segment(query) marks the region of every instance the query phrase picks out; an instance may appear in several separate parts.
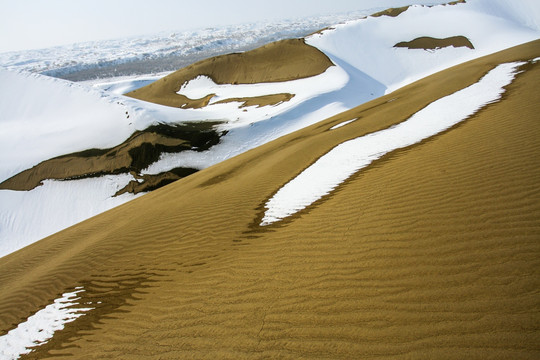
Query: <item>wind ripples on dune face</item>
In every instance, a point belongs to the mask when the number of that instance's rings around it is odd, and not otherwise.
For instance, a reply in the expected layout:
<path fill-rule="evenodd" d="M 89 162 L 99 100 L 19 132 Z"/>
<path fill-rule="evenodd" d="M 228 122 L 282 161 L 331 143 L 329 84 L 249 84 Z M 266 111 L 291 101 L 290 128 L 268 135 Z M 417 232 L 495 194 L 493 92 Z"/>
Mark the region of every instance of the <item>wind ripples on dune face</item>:
<path fill-rule="evenodd" d="M 266 210 L 260 225 L 265 226 L 279 221 L 300 211 L 329 193 L 353 174 L 391 151 L 407 147 L 433 136 L 455 125 L 471 116 L 483 107 L 500 99 L 504 91 L 504 87 L 510 84 L 516 75 L 516 70 L 523 62 L 501 64 L 489 72 L 475 84 L 440 99 L 430 104 L 403 122 L 386 129 L 363 136 L 340 144 L 319 159 L 292 180 L 279 189 L 275 195 L 266 202 L 265 206 Z"/>
<path fill-rule="evenodd" d="M 30 353 L 33 348 L 47 343 L 53 336 L 55 332 L 63 329 L 65 324 L 72 322 L 84 315 L 84 313 L 93 309 L 92 307 L 81 308 L 77 307 L 79 298 L 77 295 L 85 290 L 78 286 L 74 291 L 65 293 L 59 298 L 44 308 L 28 318 L 25 322 L 19 324 L 18 327 L 8 332 L 6 335 L 0 336 L 0 359 L 17 359 L 22 355 Z"/>

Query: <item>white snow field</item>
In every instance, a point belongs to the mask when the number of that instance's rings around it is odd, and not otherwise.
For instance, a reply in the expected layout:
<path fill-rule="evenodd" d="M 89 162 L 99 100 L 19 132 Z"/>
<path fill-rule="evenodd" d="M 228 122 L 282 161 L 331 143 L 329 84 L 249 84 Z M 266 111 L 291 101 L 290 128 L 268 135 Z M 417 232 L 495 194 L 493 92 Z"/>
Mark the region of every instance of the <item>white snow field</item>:
<path fill-rule="evenodd" d="M 279 189 L 275 195 L 265 204 L 266 209 L 265 214 L 261 222 L 261 226 L 272 224 L 298 212 L 328 194 L 353 174 L 391 151 L 412 145 L 437 134 L 468 118 L 483 107 L 500 99 L 505 87 L 514 79 L 517 68 L 524 62 L 502 64 L 493 69 L 475 84 L 433 102 L 403 122 L 386 129 L 369 134 L 340 144 L 321 157 L 292 180 Z"/>
<path fill-rule="evenodd" d="M 322 74 L 311 78 L 280 83 L 247 85 L 217 85 L 205 78 L 194 79 L 183 86 L 180 92 L 193 96 L 218 93 L 208 106 L 198 109 L 183 109 L 161 106 L 118 95 L 155 78 L 142 76 L 127 79 L 94 81 L 94 85 L 75 83 L 18 70 L 0 70 L 0 182 L 51 157 L 94 148 L 108 148 L 122 143 L 136 130 L 142 130 L 155 123 L 179 123 L 189 121 L 221 121 L 220 130 L 229 130 L 220 143 L 203 152 L 189 151 L 164 155 L 142 172 L 156 174 L 178 167 L 189 167 L 202 169 L 292 132 L 359 105 L 444 68 L 503 49 L 540 38 L 540 2 L 533 0 L 517 0 L 509 3 L 503 0 L 469 0 L 465 3 L 451 6 L 414 6 L 396 17 L 371 17 L 347 22 L 308 37 L 306 42 L 326 53 L 335 65 Z M 127 175 L 72 181 L 46 181 L 44 185 L 29 191 L 0 190 L 0 257 L 10 253 L 44 237 L 133 198 L 130 194 L 110 198 L 118 188 L 125 185 L 133 177 Z M 474 44 L 475 49 L 450 47 L 427 51 L 420 49 L 394 48 L 396 43 L 426 36 L 440 38 L 464 35 Z M 273 106 L 252 106 L 241 108 L 237 102 L 216 104 L 216 101 L 234 97 L 281 93 L 293 93 L 293 99 Z M 11 64 L 10 68 L 19 69 L 23 66 Z M 27 58 L 39 57 L 39 52 Z M 5 64 L 1 53 L 0 63 Z"/>
<path fill-rule="evenodd" d="M 94 308 L 88 307 L 76 307 L 80 298 L 78 294 L 85 291 L 82 287 L 78 287 L 74 291 L 65 293 L 51 304 L 40 310 L 5 335 L 0 336 L 0 359 L 5 360 L 12 360 L 20 358 L 22 355 L 30 353 L 34 347 L 40 346 L 48 342 L 53 336 L 55 332 L 63 329 L 66 324 L 74 321 L 83 315 Z"/>

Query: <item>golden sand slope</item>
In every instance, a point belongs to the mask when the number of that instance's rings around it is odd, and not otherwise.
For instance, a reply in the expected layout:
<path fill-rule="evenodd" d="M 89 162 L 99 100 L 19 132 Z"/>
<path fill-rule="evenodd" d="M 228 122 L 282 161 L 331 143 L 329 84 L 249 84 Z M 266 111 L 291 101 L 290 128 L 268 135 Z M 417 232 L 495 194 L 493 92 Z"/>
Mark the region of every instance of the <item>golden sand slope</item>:
<path fill-rule="evenodd" d="M 306 44 L 303 39 L 289 39 L 268 44 L 256 49 L 243 53 L 236 53 L 219 56 L 203 60 L 173 73 L 149 85 L 131 92 L 125 95 L 135 98 L 164 105 L 177 107 L 194 108 L 206 106 L 213 95 L 209 95 L 202 99 L 191 99 L 176 93 L 184 83 L 195 78 L 201 74 L 209 77 L 218 84 L 249 84 L 267 82 L 278 82 L 304 78 L 321 74 L 329 67 L 333 65 L 327 56 L 316 48 Z"/>
<path fill-rule="evenodd" d="M 78 359 L 131 358 L 165 359 L 193 358 L 232 359 L 273 358 L 433 358 L 437 359 L 538 358 L 540 331 L 540 163 L 540 134 L 538 90 L 540 63 L 532 64 L 509 85 L 502 101 L 489 105 L 469 120 L 423 143 L 390 154 L 354 176 L 331 195 L 288 220 L 261 229 L 262 205 L 277 189 L 338 143 L 401 122 L 434 100 L 474 83 L 499 63 L 540 57 L 540 40 L 455 67 L 417 82 L 398 91 L 199 172 L 0 259 L 0 330 L 3 334 L 67 290 L 84 285 L 83 301 L 103 302 L 64 329 L 28 358 L 68 355 Z M 359 119 L 333 131 L 329 127 L 353 118 Z"/>

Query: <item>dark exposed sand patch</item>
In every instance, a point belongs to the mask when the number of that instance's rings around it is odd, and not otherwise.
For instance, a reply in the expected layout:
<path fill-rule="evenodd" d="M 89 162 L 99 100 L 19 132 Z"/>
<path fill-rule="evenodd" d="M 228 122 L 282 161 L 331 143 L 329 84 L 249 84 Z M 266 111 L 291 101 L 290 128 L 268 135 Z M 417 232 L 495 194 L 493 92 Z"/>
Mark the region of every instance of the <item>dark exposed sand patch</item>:
<path fill-rule="evenodd" d="M 114 196 L 117 196 L 127 192 L 133 194 L 137 194 L 141 192 L 147 192 L 152 191 L 169 184 L 184 177 L 186 177 L 200 170 L 193 168 L 179 167 L 166 172 L 155 175 L 147 174 L 140 175 L 132 171 L 132 175 L 138 180 L 132 180 L 123 188 L 118 191 Z"/>
<path fill-rule="evenodd" d="M 429 37 L 420 37 L 410 41 L 404 42 L 400 42 L 394 45 L 394 47 L 403 47 L 411 49 L 416 49 L 433 50 L 442 48 L 450 46 L 456 47 L 466 47 L 470 49 L 474 49 L 473 45 L 467 37 L 461 36 L 455 36 L 442 39 Z"/>
<path fill-rule="evenodd" d="M 394 8 L 390 8 L 385 10 L 371 15 L 373 17 L 387 16 L 396 17 L 407 10 L 411 6 L 403 6 L 405 7 Z"/>
<path fill-rule="evenodd" d="M 257 232 L 251 227 L 261 203 L 303 169 L 338 144 L 401 122 L 433 101 L 473 84 L 499 63 L 538 57 L 540 40 L 439 72 L 386 96 L 237 156 L 70 228 L 0 259 L 0 333 L 6 332 L 67 289 L 94 278 L 109 284 L 132 269 L 163 269 L 167 276 L 153 277 L 154 282 L 87 331 L 77 332 L 77 323 L 57 335 L 66 339 L 53 354 L 79 359 L 120 358 L 280 358 L 287 359 L 310 358 L 352 359 L 365 358 L 537 358 L 540 315 L 538 288 L 540 284 L 540 199 L 538 158 L 540 154 L 537 90 L 540 77 L 540 63 L 525 69 L 508 88 L 503 100 L 492 104 L 461 125 L 429 141 L 397 153 L 353 177 L 328 198 L 286 224 Z M 327 131 L 329 125 L 360 116 L 344 130 Z M 116 294 L 112 288 L 110 301 L 115 302 Z M 37 349 L 35 357 L 46 354 Z"/>
<path fill-rule="evenodd" d="M 404 12 L 409 9 L 410 6 L 402 6 L 404 7 L 395 8 L 391 8 L 375 13 L 369 16 L 376 17 L 385 16 L 396 17 L 403 13 Z M 467 2 L 464 0 L 458 0 L 456 1 L 449 2 L 441 5 L 455 5 Z"/>
<path fill-rule="evenodd" d="M 238 107 L 242 108 L 252 106 L 262 107 L 263 106 L 272 106 L 277 105 L 281 103 L 286 102 L 293 98 L 296 95 L 288 93 L 280 93 L 278 94 L 273 94 L 254 97 L 231 98 L 218 101 L 214 104 L 224 103 L 237 102 L 243 103 Z"/>
<path fill-rule="evenodd" d="M 178 106 L 179 107 L 187 109 L 199 108 L 207 106 L 210 101 L 215 95 L 216 94 L 209 94 L 206 96 L 202 98 L 198 99 L 191 99 L 185 96 L 180 94 L 176 94 L 174 98 Z"/>
<path fill-rule="evenodd" d="M 110 149 L 92 149 L 47 160 L 0 183 L 0 189 L 21 190 L 30 190 L 42 184 L 43 180 L 48 179 L 69 180 L 100 176 L 110 174 L 118 174 L 130 172 L 137 174 L 154 162 L 158 160 L 160 155 L 165 152 L 178 152 L 186 150 L 204 151 L 217 144 L 225 133 L 216 131 L 213 127 L 218 124 L 214 122 L 202 122 L 200 123 L 187 123 L 176 125 L 161 124 L 152 126 L 143 131 L 138 131 L 122 144 Z M 192 173 L 197 170 L 185 168 L 156 176 L 148 175 L 140 177 L 140 182 L 126 186 L 121 192 L 129 191 L 138 192 L 152 190 Z"/>
<path fill-rule="evenodd" d="M 333 64 L 327 56 L 316 48 L 306 44 L 303 39 L 291 39 L 275 42 L 247 52 L 224 55 L 204 60 L 177 71 L 149 85 L 131 92 L 125 95 L 142 100 L 175 107 L 202 107 L 208 99 L 191 100 L 187 97 L 176 94 L 185 83 L 201 75 L 207 76 L 218 84 L 250 84 L 268 82 L 281 82 L 309 77 L 321 74 Z"/>

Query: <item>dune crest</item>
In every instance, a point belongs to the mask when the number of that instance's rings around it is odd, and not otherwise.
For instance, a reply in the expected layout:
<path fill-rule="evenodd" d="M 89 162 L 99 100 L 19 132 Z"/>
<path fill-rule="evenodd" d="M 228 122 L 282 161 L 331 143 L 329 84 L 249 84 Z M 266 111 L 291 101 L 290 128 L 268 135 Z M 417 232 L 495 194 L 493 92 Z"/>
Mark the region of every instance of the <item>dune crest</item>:
<path fill-rule="evenodd" d="M 174 107 L 201 107 L 205 105 L 194 104 L 192 100 L 183 95 L 177 94 L 183 84 L 202 75 L 209 77 L 217 84 L 252 84 L 270 82 L 281 82 L 305 78 L 321 74 L 329 67 L 333 65 L 326 55 L 314 47 L 305 44 L 303 39 L 281 40 L 244 53 L 236 53 L 215 57 L 201 61 L 182 69 L 140 89 L 131 92 L 125 95 L 138 99 Z"/>

